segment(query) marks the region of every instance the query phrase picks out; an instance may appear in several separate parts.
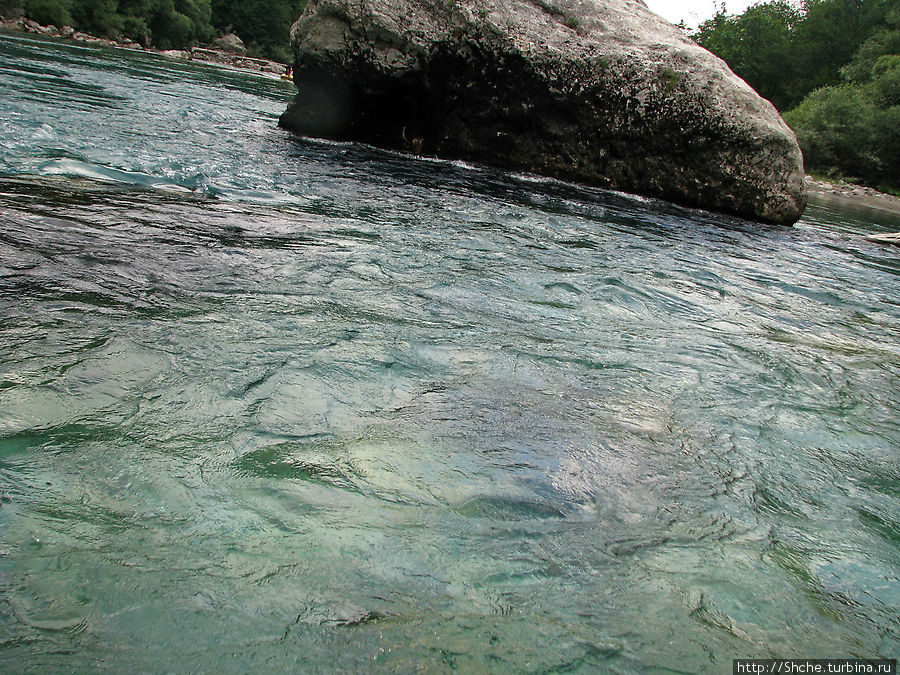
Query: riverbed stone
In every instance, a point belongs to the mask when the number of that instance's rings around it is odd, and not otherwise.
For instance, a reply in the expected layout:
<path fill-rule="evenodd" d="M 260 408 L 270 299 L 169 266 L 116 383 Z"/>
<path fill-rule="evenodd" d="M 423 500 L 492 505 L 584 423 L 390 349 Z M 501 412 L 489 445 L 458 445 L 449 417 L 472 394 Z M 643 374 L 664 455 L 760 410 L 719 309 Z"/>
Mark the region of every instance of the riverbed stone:
<path fill-rule="evenodd" d="M 230 33 L 216 39 L 213 44 L 216 48 L 231 54 L 242 56 L 246 54 L 247 51 L 245 45 L 238 35 Z"/>
<path fill-rule="evenodd" d="M 799 218 L 806 203 L 801 154 L 793 134 L 772 106 L 729 70 L 725 63 L 686 37 L 681 30 L 649 11 L 641 0 L 311 0 L 291 32 L 297 97 L 281 117 L 281 125 L 304 135 L 363 142 L 382 147 L 481 163 L 655 197 L 766 222 L 790 224 Z"/>

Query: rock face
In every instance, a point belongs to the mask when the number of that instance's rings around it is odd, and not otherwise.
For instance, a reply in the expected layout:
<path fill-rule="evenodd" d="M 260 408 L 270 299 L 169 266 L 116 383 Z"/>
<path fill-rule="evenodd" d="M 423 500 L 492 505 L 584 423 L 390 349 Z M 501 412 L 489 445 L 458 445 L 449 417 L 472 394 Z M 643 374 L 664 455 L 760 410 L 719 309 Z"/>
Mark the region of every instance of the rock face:
<path fill-rule="evenodd" d="M 281 125 L 304 135 L 359 141 L 379 146 L 477 162 L 646 195 L 772 223 L 794 223 L 807 203 L 801 155 L 794 136 L 774 108 L 727 68 L 724 62 L 683 36 L 680 30 L 649 11 L 641 0 L 312 0 L 292 30 L 295 82 L 300 92 L 281 118 Z"/>

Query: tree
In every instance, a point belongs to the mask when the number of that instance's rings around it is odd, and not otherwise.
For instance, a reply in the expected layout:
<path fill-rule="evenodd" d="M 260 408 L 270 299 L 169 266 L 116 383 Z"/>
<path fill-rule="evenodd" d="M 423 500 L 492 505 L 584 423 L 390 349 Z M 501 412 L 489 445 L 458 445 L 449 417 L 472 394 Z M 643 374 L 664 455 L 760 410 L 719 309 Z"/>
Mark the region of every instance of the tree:
<path fill-rule="evenodd" d="M 872 69 L 872 86 L 876 102 L 880 107 L 887 108 L 900 104 L 900 54 L 891 54 L 880 57 Z"/>
<path fill-rule="evenodd" d="M 727 16 L 723 4 L 714 17 L 701 25 L 694 37 L 701 45 L 723 58 L 735 73 L 744 79 L 759 93 L 782 110 L 799 101 L 804 93 L 797 91 L 798 74 L 792 54 L 794 30 L 803 15 L 784 0 L 776 0 L 752 6 L 740 16 Z"/>
<path fill-rule="evenodd" d="M 848 82 L 837 86 L 824 87 L 811 93 L 796 109 L 786 114 L 785 119 L 795 132 L 804 154 L 807 168 L 829 175 L 847 177 L 878 187 L 897 188 L 900 184 L 900 92 L 900 33 L 893 38 L 887 30 L 881 29 L 863 43 L 850 64 L 841 69 Z M 896 53 L 878 53 L 893 49 Z"/>
<path fill-rule="evenodd" d="M 795 106 L 809 93 L 824 86 L 835 85 L 841 81 L 841 70 L 868 40 L 875 40 L 875 34 L 886 27 L 890 15 L 897 12 L 898 0 L 806 0 L 799 9 L 784 0 L 756 4 L 738 16 L 729 16 L 722 5 L 715 16 L 701 25 L 693 36 L 697 42 L 725 60 L 734 72 L 744 79 L 759 93 L 773 102 L 779 110 L 789 110 Z M 873 42 L 871 48 L 875 57 L 866 66 L 868 73 L 877 57 L 885 53 Z M 886 34 L 880 39 L 890 39 Z"/>
<path fill-rule="evenodd" d="M 897 130 L 900 129 L 900 105 L 894 105 L 881 111 L 876 120 L 875 132 L 877 136 L 882 166 L 880 180 L 872 182 L 878 187 L 889 188 L 896 190 L 900 187 L 900 135 Z"/>
<path fill-rule="evenodd" d="M 290 61 L 289 42 L 290 26 L 298 19 L 305 6 L 305 0 L 212 0 L 212 24 L 222 32 L 235 32 L 247 46 L 251 54 L 283 61 Z"/>
<path fill-rule="evenodd" d="M 726 60 L 732 70 L 783 111 L 791 110 L 783 116 L 797 135 L 808 169 L 832 176 L 850 178 L 878 187 L 900 187 L 900 60 L 900 0 L 805 0 L 799 10 L 784 2 L 767 2 L 753 6 L 739 16 L 727 16 L 723 5 L 713 18 L 701 25 L 694 37 L 700 44 Z"/>
<path fill-rule="evenodd" d="M 185 49 L 194 44 L 211 42 L 217 33 L 233 31 L 239 35 L 252 55 L 284 61 L 290 61 L 289 30 L 305 6 L 306 0 L 0 0 L 0 14 L 11 16 L 24 15 L 40 23 L 60 26 L 70 24 L 82 31 L 104 37 L 124 36 L 147 46 L 151 45 L 164 49 Z"/>
<path fill-rule="evenodd" d="M 866 39 L 879 27 L 884 25 L 885 18 L 891 5 L 896 5 L 897 0 L 806 0 L 804 7 L 804 18 L 797 26 L 795 40 L 795 58 L 806 81 L 805 88 L 809 91 L 839 82 L 842 68 L 852 59 Z"/>
<path fill-rule="evenodd" d="M 858 49 L 851 62 L 841 69 L 841 74 L 844 79 L 850 81 L 865 81 L 871 76 L 876 61 L 884 55 L 900 53 L 900 6 L 886 13 L 883 27 L 878 28 L 868 36 Z"/>

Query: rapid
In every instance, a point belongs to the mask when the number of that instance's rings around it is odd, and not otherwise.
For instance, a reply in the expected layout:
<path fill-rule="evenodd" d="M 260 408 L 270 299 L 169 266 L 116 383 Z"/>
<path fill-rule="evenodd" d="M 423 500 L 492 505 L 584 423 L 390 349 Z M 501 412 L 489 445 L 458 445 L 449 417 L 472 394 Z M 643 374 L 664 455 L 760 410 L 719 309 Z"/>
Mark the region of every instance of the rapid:
<path fill-rule="evenodd" d="M 726 672 L 736 657 L 896 657 L 900 651 L 900 264 L 898 250 L 865 242 L 862 234 L 900 230 L 896 214 L 813 203 L 795 228 L 769 227 L 642 198 L 480 167 L 292 136 L 276 124 L 294 90 L 278 80 L 140 53 L 0 34 L 0 663 L 6 672 Z"/>

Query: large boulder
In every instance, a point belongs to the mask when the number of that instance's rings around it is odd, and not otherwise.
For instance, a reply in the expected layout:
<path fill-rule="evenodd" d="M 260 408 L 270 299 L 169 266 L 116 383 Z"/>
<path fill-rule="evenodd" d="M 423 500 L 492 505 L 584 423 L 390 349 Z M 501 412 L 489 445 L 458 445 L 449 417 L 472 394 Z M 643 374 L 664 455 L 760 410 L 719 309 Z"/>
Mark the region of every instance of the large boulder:
<path fill-rule="evenodd" d="M 311 0 L 291 31 L 297 96 L 281 118 L 281 125 L 300 134 L 361 142 L 444 157 L 463 159 L 641 194 L 772 223 L 794 223 L 802 213 L 806 200 L 801 154 L 794 136 L 772 106 L 729 70 L 725 63 L 684 36 L 680 30 L 648 10 L 641 0 Z"/>
<path fill-rule="evenodd" d="M 242 56 L 246 55 L 247 51 L 245 45 L 239 36 L 232 33 L 229 33 L 218 38 L 213 42 L 214 47 L 227 53 Z"/>

